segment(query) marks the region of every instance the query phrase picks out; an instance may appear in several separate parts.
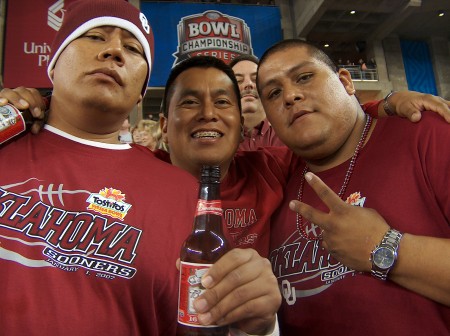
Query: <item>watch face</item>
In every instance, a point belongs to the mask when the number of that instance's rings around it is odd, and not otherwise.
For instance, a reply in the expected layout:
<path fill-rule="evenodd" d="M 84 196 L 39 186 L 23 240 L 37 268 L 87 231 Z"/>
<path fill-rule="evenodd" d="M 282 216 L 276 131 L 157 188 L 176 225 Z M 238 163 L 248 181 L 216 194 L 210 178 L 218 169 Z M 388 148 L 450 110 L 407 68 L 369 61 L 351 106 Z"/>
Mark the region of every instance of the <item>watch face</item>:
<path fill-rule="evenodd" d="M 393 250 L 387 247 L 379 247 L 374 253 L 373 260 L 374 264 L 378 267 L 382 269 L 388 269 L 394 264 L 395 258 L 395 254 Z"/>

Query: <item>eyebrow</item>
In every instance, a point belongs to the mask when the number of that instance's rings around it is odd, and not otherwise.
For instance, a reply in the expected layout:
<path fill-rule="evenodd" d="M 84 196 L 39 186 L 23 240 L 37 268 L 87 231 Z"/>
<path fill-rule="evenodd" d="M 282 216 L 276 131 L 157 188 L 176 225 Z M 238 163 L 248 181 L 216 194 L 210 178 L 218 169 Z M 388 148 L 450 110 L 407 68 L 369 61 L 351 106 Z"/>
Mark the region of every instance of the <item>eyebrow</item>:
<path fill-rule="evenodd" d="M 203 92 L 202 91 L 194 89 L 188 88 L 181 90 L 180 95 L 181 97 L 191 95 L 196 96 Z M 228 95 L 233 94 L 234 91 L 232 90 L 227 90 L 222 88 L 217 88 L 219 89 L 215 89 L 213 92 L 214 95 Z"/>
<path fill-rule="evenodd" d="M 314 64 L 314 62 L 308 61 L 304 61 L 294 66 L 283 71 L 283 72 L 282 76 L 286 76 L 290 73 L 295 72 L 308 65 L 310 65 Z M 260 90 L 262 90 L 267 86 L 275 84 L 279 82 L 278 78 L 272 78 L 267 81 L 268 82 L 262 83 L 264 84 L 260 86 Z"/>

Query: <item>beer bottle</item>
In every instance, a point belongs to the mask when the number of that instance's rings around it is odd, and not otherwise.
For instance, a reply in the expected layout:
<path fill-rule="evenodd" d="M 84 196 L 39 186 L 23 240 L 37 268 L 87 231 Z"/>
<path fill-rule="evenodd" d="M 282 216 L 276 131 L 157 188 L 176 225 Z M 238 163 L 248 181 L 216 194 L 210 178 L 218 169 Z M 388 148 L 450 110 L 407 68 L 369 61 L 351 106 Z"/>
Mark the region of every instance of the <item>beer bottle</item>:
<path fill-rule="evenodd" d="M 33 117 L 29 110 L 19 111 L 17 108 L 10 104 L 4 106 L 0 106 L 0 144 L 12 138 L 21 133 L 27 129 L 32 125 L 33 121 Z"/>
<path fill-rule="evenodd" d="M 19 111 L 16 107 L 11 104 L 7 104 L 0 107 L 0 144 L 1 144 L 9 140 L 23 132 L 31 127 L 36 120 L 28 109 L 27 110 Z M 42 97 L 47 109 L 49 106 L 49 96 L 47 97 Z"/>
<path fill-rule="evenodd" d="M 192 231 L 185 241 L 181 249 L 180 260 L 181 260 L 180 271 L 178 317 L 177 335 L 190 336 L 201 336 L 205 335 L 212 336 L 219 336 L 228 335 L 229 327 L 208 326 L 204 326 L 199 323 L 197 319 L 197 314 L 193 306 L 193 301 L 206 290 L 201 284 L 202 275 L 205 274 L 208 268 L 229 250 L 229 245 L 223 233 L 223 212 L 220 197 L 220 168 L 217 166 L 203 166 L 201 171 L 199 195 Z"/>

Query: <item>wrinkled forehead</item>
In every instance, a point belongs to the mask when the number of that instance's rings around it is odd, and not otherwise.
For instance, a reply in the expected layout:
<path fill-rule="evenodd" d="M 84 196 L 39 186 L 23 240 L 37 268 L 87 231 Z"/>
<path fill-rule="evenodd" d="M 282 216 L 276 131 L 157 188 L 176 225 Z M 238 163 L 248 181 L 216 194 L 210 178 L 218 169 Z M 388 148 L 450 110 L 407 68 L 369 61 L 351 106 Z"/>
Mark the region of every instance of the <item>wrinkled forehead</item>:
<path fill-rule="evenodd" d="M 219 69 L 212 67 L 205 68 L 201 67 L 192 67 L 179 74 L 171 86 L 172 96 L 176 93 L 179 96 L 188 95 L 202 96 L 206 95 L 226 95 L 237 100 L 236 94 L 234 88 L 234 84 L 227 74 Z"/>

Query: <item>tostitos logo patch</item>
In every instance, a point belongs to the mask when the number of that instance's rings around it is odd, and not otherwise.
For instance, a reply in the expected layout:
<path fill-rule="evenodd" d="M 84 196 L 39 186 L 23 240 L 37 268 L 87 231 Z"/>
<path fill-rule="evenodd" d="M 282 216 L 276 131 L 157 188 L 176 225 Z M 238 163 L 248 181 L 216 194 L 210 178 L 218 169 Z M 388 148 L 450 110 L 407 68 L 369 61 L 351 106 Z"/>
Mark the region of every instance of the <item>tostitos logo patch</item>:
<path fill-rule="evenodd" d="M 123 220 L 131 207 L 131 205 L 125 202 L 125 195 L 119 190 L 112 188 L 106 188 L 106 187 L 95 194 L 91 194 L 86 201 L 91 204 L 86 209 L 94 211 L 98 213 Z"/>

